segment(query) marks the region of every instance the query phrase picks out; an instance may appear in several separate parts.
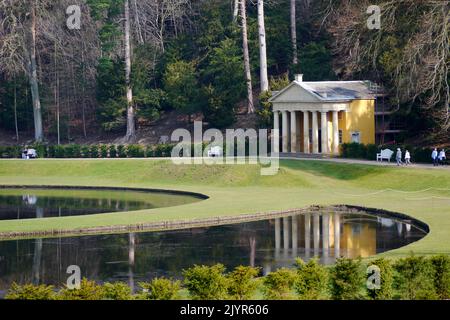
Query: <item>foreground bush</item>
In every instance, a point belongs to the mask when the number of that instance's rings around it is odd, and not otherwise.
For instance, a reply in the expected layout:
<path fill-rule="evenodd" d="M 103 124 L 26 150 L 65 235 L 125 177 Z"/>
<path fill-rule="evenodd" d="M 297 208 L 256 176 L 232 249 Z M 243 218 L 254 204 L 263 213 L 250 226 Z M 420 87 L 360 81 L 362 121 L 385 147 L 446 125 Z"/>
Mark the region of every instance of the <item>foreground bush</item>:
<path fill-rule="evenodd" d="M 393 290 L 394 270 L 390 260 L 382 258 L 374 260 L 374 261 L 368 265 L 374 265 L 379 268 L 380 276 L 380 289 L 367 289 L 369 297 L 376 300 L 388 300 L 392 298 L 393 294 Z"/>
<path fill-rule="evenodd" d="M 433 281 L 435 290 L 437 295 L 439 299 L 450 299 L 450 256 L 440 255 L 439 256 L 435 256 L 430 259 L 431 264 L 433 269 Z"/>
<path fill-rule="evenodd" d="M 224 274 L 225 268 L 221 263 L 213 266 L 200 266 L 196 265 L 189 269 L 183 271 L 184 279 L 185 277 L 184 283 L 189 292 L 193 300 L 219 300 L 227 298 L 227 279 Z"/>
<path fill-rule="evenodd" d="M 437 299 L 438 297 L 434 288 L 433 277 L 433 270 L 431 262 L 424 257 L 410 256 L 412 257 L 403 258 L 396 262 L 395 267 L 397 274 L 397 288 L 400 294 L 400 299 L 411 300 L 424 300 Z"/>
<path fill-rule="evenodd" d="M 112 300 L 132 300 L 133 298 L 132 291 L 131 289 L 126 283 L 122 282 L 118 282 L 114 283 L 106 283 L 104 284 L 102 289 L 103 289 L 102 297 L 103 299 Z"/>
<path fill-rule="evenodd" d="M 6 294 L 5 299 L 14 300 L 51 300 L 55 299 L 55 294 L 53 286 L 41 285 L 36 285 L 38 286 L 28 284 L 23 286 L 13 283 L 11 287 Z"/>
<path fill-rule="evenodd" d="M 296 272 L 293 270 L 285 268 L 281 268 L 274 272 L 272 272 L 265 276 L 263 280 L 264 288 L 263 290 L 265 298 L 271 300 L 285 300 L 294 299 L 293 288 L 297 278 Z"/>
<path fill-rule="evenodd" d="M 294 285 L 295 290 L 301 300 L 313 300 L 326 299 L 327 295 L 328 276 L 328 272 L 323 266 L 318 263 L 317 259 L 313 259 L 306 263 L 301 259 L 296 259 L 297 273 L 297 278 Z"/>
<path fill-rule="evenodd" d="M 331 270 L 331 288 L 332 298 L 336 300 L 348 300 L 363 299 L 362 289 L 365 283 L 365 276 L 362 270 L 362 264 L 360 259 L 355 260 L 344 258 L 339 258 L 335 265 Z"/>
<path fill-rule="evenodd" d="M 181 281 L 175 281 L 163 278 L 157 278 L 149 282 L 139 283 L 143 291 L 135 295 L 127 284 L 122 282 L 101 284 L 86 279 L 82 280 L 80 289 L 61 288 L 59 292 L 53 286 L 39 285 L 19 285 L 13 282 L 5 297 L 6 299 L 23 300 L 128 300 L 133 299 L 156 300 L 177 300 L 182 289 L 187 289 L 191 298 L 197 300 L 228 299 L 246 300 L 254 298 L 257 293 L 262 293 L 265 299 L 324 299 L 331 298 L 340 300 L 363 299 L 367 296 L 373 299 L 450 299 L 450 256 L 440 255 L 429 258 L 412 256 L 392 262 L 382 257 L 364 265 L 360 259 L 338 259 L 335 265 L 330 268 L 321 265 L 314 259 L 306 263 L 298 258 L 295 269 L 282 268 L 260 279 L 256 279 L 259 273 L 259 268 L 241 266 L 237 267 L 231 272 L 225 275 L 225 267 L 220 264 L 213 266 L 195 266 L 184 271 L 184 288 Z M 379 289 L 370 289 L 366 285 L 366 268 L 374 264 L 379 268 L 381 280 Z"/>
<path fill-rule="evenodd" d="M 237 266 L 232 273 L 227 274 L 228 282 L 228 293 L 231 299 L 240 300 L 246 300 L 251 299 L 253 295 L 257 288 L 258 284 L 255 280 L 255 278 L 259 273 L 259 269 L 257 268 L 245 266 Z"/>
<path fill-rule="evenodd" d="M 181 281 L 173 281 L 169 279 L 163 278 L 156 278 L 149 282 L 142 282 L 138 285 L 143 289 L 143 293 L 139 297 L 140 299 L 149 300 L 175 300 L 179 298 L 179 291 L 181 287 Z"/>
<path fill-rule="evenodd" d="M 94 281 L 87 280 L 86 278 L 81 279 L 80 289 L 73 289 L 65 288 L 60 291 L 58 298 L 64 300 L 101 300 L 105 298 L 104 291 L 101 285 L 98 284 Z"/>

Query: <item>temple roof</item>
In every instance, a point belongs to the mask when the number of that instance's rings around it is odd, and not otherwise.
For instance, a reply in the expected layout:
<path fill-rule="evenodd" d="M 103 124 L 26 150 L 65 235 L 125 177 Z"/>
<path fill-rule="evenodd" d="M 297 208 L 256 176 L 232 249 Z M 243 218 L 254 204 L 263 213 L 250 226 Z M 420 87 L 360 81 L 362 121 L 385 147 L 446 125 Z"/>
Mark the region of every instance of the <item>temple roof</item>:
<path fill-rule="evenodd" d="M 346 101 L 366 99 L 374 99 L 378 96 L 383 95 L 381 87 L 369 81 L 331 81 L 315 82 L 293 81 L 291 84 L 282 90 L 274 93 L 270 101 L 273 102 L 277 102 L 277 100 L 282 100 L 283 93 L 294 87 L 301 88 L 311 95 L 319 101 L 327 102 Z"/>

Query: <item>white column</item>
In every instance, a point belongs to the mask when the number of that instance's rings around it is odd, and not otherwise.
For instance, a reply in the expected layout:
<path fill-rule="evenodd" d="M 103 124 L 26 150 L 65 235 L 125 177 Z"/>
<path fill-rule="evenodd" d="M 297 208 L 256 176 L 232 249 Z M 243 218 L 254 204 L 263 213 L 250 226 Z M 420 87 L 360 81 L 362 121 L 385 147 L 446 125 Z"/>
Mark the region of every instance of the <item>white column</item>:
<path fill-rule="evenodd" d="M 318 142 L 318 116 L 316 111 L 312 111 L 312 137 L 313 149 L 312 153 L 316 154 L 319 153 Z"/>
<path fill-rule="evenodd" d="M 279 111 L 275 111 L 273 112 L 274 116 L 274 129 L 273 140 L 274 138 L 273 145 L 273 152 L 275 153 L 279 153 L 279 138 L 280 134 L 279 127 L 280 129 L 279 122 Z"/>
<path fill-rule="evenodd" d="M 324 213 L 322 216 L 322 240 L 324 256 L 328 256 L 328 253 L 330 241 L 329 237 L 330 233 L 330 227 L 329 229 L 330 222 L 330 218 L 329 213 Z"/>
<path fill-rule="evenodd" d="M 340 256 L 340 240 L 341 236 L 340 219 L 340 213 L 336 213 L 338 212 L 334 213 L 334 237 L 335 235 L 334 246 L 335 252 L 334 254 L 335 258 L 339 258 Z"/>
<path fill-rule="evenodd" d="M 291 153 L 296 153 L 297 151 L 297 124 L 296 111 L 291 111 L 290 114 L 290 120 L 291 142 Z"/>
<path fill-rule="evenodd" d="M 281 244 L 281 225 L 280 218 L 276 218 L 275 221 L 275 248 L 277 253 L 280 248 Z"/>
<path fill-rule="evenodd" d="M 285 153 L 289 152 L 288 145 L 289 135 L 289 131 L 288 116 L 287 111 L 282 111 L 282 152 Z"/>
<path fill-rule="evenodd" d="M 286 218 L 283 218 L 283 233 L 284 249 L 286 252 L 289 248 L 289 244 L 290 240 L 289 233 L 289 222 L 288 217 L 284 217 Z"/>
<path fill-rule="evenodd" d="M 313 216 L 313 240 L 314 252 L 314 256 L 318 257 L 319 256 L 320 236 L 320 215 L 317 213 L 316 212 Z"/>
<path fill-rule="evenodd" d="M 305 257 L 309 259 L 311 247 L 311 237 L 310 239 L 311 231 L 311 217 L 310 213 L 305 213 Z"/>
<path fill-rule="evenodd" d="M 292 248 L 293 250 L 292 255 L 295 257 L 297 255 L 298 241 L 298 216 L 292 216 Z"/>
<path fill-rule="evenodd" d="M 303 139 L 304 153 L 310 153 L 310 147 L 309 128 L 309 113 L 308 111 L 304 111 L 303 114 Z"/>
<path fill-rule="evenodd" d="M 338 154 L 339 152 L 339 130 L 338 123 L 339 125 L 338 116 L 338 111 L 333 111 L 333 120 L 332 118 L 333 124 L 333 152 L 334 154 Z"/>
<path fill-rule="evenodd" d="M 328 125 L 327 112 L 321 112 L 321 141 L 322 153 L 324 153 L 324 154 L 329 152 L 328 143 Z"/>

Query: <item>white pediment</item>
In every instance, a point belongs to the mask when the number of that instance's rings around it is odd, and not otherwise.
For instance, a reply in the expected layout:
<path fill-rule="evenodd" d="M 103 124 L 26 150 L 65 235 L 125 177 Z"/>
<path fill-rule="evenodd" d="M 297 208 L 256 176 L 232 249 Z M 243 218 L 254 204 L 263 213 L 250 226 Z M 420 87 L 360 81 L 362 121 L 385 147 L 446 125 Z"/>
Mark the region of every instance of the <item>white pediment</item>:
<path fill-rule="evenodd" d="M 321 99 L 317 96 L 305 89 L 296 82 L 294 80 L 291 84 L 271 98 L 270 101 L 274 103 L 292 102 L 303 103 L 303 102 L 310 103 L 314 103 L 321 102 Z"/>

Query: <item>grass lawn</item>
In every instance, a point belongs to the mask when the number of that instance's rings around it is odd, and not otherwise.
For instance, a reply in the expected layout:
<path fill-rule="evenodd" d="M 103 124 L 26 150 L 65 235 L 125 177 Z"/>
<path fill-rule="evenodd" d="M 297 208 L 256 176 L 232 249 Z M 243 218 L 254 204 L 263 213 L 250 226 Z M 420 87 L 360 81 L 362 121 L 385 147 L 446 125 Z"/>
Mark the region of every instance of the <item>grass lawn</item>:
<path fill-rule="evenodd" d="M 274 176 L 261 176 L 259 165 L 221 165 L 205 166 L 175 165 L 167 160 L 143 159 L 125 159 L 121 160 L 47 160 L 25 161 L 0 160 L 0 185 L 60 185 L 156 188 L 195 192 L 207 195 L 210 199 L 181 206 L 122 213 L 12 221 L 0 221 L 0 232 L 24 232 L 62 229 L 67 230 L 114 225 L 131 225 L 163 221 L 256 213 L 307 207 L 313 205 L 348 204 L 388 210 L 407 214 L 428 224 L 431 231 L 424 239 L 405 247 L 383 254 L 394 257 L 411 253 L 422 254 L 450 253 L 450 169 L 428 169 L 389 167 L 314 161 L 282 160 L 279 174 Z"/>

